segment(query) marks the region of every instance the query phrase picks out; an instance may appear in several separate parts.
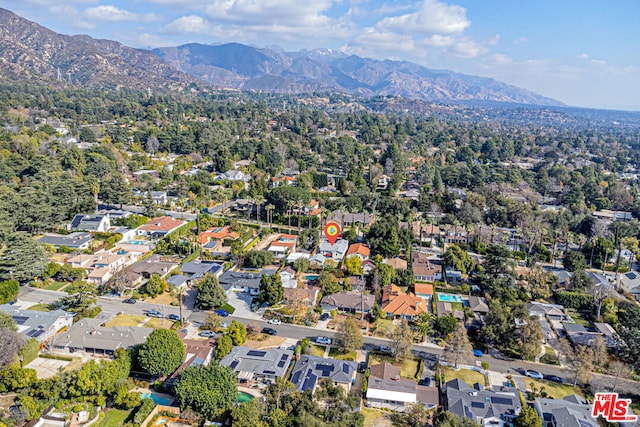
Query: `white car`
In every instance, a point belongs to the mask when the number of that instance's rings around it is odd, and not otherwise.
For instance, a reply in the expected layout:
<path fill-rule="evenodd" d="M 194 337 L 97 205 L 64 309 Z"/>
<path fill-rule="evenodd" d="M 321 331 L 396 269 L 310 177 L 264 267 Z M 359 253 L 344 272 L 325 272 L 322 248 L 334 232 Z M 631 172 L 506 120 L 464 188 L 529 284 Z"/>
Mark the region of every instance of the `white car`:
<path fill-rule="evenodd" d="M 277 319 L 271 319 L 267 322 L 270 324 L 275 325 L 279 325 L 281 324 L 281 320 Z"/>
<path fill-rule="evenodd" d="M 330 345 L 332 341 L 331 339 L 323 336 L 320 336 L 316 338 L 316 342 L 320 344 Z"/>

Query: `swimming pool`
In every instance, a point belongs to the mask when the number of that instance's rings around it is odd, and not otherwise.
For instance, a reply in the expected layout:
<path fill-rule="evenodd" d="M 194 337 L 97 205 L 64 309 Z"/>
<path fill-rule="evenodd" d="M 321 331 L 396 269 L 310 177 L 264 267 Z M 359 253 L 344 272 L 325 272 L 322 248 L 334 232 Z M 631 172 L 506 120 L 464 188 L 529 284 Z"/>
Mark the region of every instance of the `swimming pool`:
<path fill-rule="evenodd" d="M 448 302 L 454 302 L 463 303 L 463 298 L 461 295 L 447 294 L 438 293 L 438 297 L 439 301 Z"/>
<path fill-rule="evenodd" d="M 305 278 L 305 280 L 309 281 L 316 280 L 319 278 L 319 275 L 306 275 Z"/>
<path fill-rule="evenodd" d="M 149 399 L 153 400 L 155 404 L 168 406 L 172 403 L 173 399 L 165 398 L 152 393 L 140 393 L 141 400 L 142 399 Z"/>
<path fill-rule="evenodd" d="M 237 392 L 237 401 L 238 403 L 242 403 L 250 401 L 254 398 L 253 396 L 247 393 L 243 392 Z"/>

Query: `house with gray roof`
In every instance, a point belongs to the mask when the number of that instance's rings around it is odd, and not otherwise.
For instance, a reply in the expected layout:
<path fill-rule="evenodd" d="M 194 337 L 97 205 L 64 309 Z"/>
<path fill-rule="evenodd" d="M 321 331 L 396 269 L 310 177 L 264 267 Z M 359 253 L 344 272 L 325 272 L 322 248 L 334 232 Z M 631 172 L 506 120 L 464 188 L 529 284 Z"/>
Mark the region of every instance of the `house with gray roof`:
<path fill-rule="evenodd" d="M 591 415 L 591 405 L 587 401 L 576 395 L 571 395 L 561 399 L 536 398 L 534 403 L 534 407 L 542 422 L 543 427 L 598 427 L 598 422 Z"/>
<path fill-rule="evenodd" d="M 460 419 L 469 418 L 481 425 L 489 427 L 508 427 L 512 425 L 514 420 L 519 414 L 521 410 L 521 404 L 516 390 L 512 391 L 508 388 L 502 388 L 498 391 L 490 390 L 486 390 L 481 384 L 475 384 L 473 388 L 469 387 L 466 383 L 458 379 L 449 381 L 445 385 L 446 398 L 445 402 L 447 410 L 457 415 Z"/>
<path fill-rule="evenodd" d="M 607 323 L 594 323 L 594 329 L 587 329 L 584 325 L 564 322 L 563 325 L 564 332 L 573 345 L 592 346 L 597 336 L 601 336 L 607 349 L 612 350 L 625 345 L 624 341 L 619 337 L 614 329 Z"/>
<path fill-rule="evenodd" d="M 374 295 L 364 294 L 359 291 L 342 291 L 340 292 L 324 296 L 321 301 L 321 306 L 324 311 L 330 311 L 334 309 L 340 311 L 353 313 L 360 312 L 368 313 L 372 309 L 375 302 L 375 298 Z"/>
<path fill-rule="evenodd" d="M 259 294 L 260 284 L 262 275 L 270 276 L 276 273 L 276 269 L 270 268 L 272 269 L 264 269 L 255 272 L 251 271 L 235 271 L 229 270 L 222 274 L 219 279 L 220 284 L 226 292 L 232 291 L 239 292 L 245 292 L 255 296 Z"/>
<path fill-rule="evenodd" d="M 419 386 L 413 379 L 400 378 L 400 368 L 385 362 L 371 366 L 366 395 L 367 403 L 367 407 L 383 409 L 388 409 L 402 412 L 417 403 L 419 403 L 430 409 L 438 406 L 438 395 L 436 387 Z"/>
<path fill-rule="evenodd" d="M 556 304 L 543 303 L 539 302 L 531 301 L 526 304 L 530 315 L 535 316 L 542 318 L 546 317 L 553 321 L 560 321 L 567 320 L 568 316 L 564 312 L 564 306 Z"/>
<path fill-rule="evenodd" d="M 53 246 L 57 249 L 64 247 L 81 250 L 88 249 L 90 243 L 93 239 L 93 236 L 87 232 L 81 232 L 77 231 L 66 235 L 48 234 L 38 239 L 38 242 L 42 244 L 48 244 Z"/>
<path fill-rule="evenodd" d="M 348 250 L 349 245 L 349 241 L 344 239 L 337 239 L 333 245 L 327 240 L 323 239 L 320 244 L 317 250 L 315 256 L 319 255 L 323 256 L 325 260 L 332 260 L 337 262 L 341 262 L 345 256 Z"/>
<path fill-rule="evenodd" d="M 73 314 L 62 310 L 57 310 L 46 312 L 31 310 L 23 310 L 8 304 L 0 305 L 0 311 L 10 315 L 16 324 L 19 333 L 27 340 L 34 337 L 39 343 L 43 343 L 53 338 L 62 329 L 71 327 L 73 323 Z"/>
<path fill-rule="evenodd" d="M 640 300 L 640 272 L 634 271 L 629 271 L 629 272 L 622 274 L 620 281 L 623 288 L 633 295 L 636 300 Z"/>
<path fill-rule="evenodd" d="M 195 260 L 193 261 L 187 262 L 181 265 L 179 269 L 183 274 L 189 278 L 188 280 L 189 284 L 194 284 L 198 280 L 202 279 L 207 274 L 212 274 L 219 278 L 224 269 L 223 264 L 206 261 Z"/>
<path fill-rule="evenodd" d="M 321 380 L 327 378 L 335 384 L 344 388 L 347 393 L 351 390 L 351 387 L 355 380 L 357 369 L 357 363 L 352 361 L 346 361 L 307 355 L 301 355 L 294 367 L 292 372 L 291 381 L 297 390 L 302 391 L 309 391 L 314 394 Z"/>
<path fill-rule="evenodd" d="M 98 215 L 80 214 L 75 215 L 70 224 L 68 224 L 67 228 L 72 231 L 106 232 L 110 227 L 110 222 L 109 215 Z"/>
<path fill-rule="evenodd" d="M 290 364 L 293 359 L 293 351 L 288 349 L 283 349 L 275 348 L 259 350 L 242 346 L 233 347 L 232 351 L 221 360 L 220 365 L 231 367 L 238 375 L 239 382 L 247 382 L 254 380 L 273 383 L 277 377 L 282 377 L 286 374 Z"/>

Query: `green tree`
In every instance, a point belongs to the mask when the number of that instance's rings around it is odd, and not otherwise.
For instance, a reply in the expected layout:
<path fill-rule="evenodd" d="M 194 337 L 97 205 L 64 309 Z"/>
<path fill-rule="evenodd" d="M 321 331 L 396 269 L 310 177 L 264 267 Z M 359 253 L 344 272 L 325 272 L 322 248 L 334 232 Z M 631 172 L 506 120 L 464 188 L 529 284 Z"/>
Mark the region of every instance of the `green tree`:
<path fill-rule="evenodd" d="M 243 344 L 246 340 L 247 330 L 245 325 L 235 320 L 233 320 L 228 328 L 225 333 L 227 335 L 230 337 L 234 346 L 239 346 Z"/>
<path fill-rule="evenodd" d="M 458 322 L 454 332 L 447 341 L 445 346 L 443 355 L 447 361 L 453 364 L 454 368 L 457 368 L 459 362 L 467 361 L 471 359 L 473 349 L 467 334 L 466 329 L 462 323 Z"/>
<path fill-rule="evenodd" d="M 20 286 L 17 280 L 5 280 L 0 283 L 0 304 L 4 304 L 9 302 L 17 298 L 19 292 Z"/>
<path fill-rule="evenodd" d="M 454 244 L 448 245 L 443 257 L 443 262 L 444 266 L 449 266 L 453 268 L 462 272 L 462 274 L 466 274 L 472 271 L 475 267 L 475 263 L 470 256 L 467 251 L 463 250 L 458 246 Z"/>
<path fill-rule="evenodd" d="M 269 265 L 273 263 L 273 255 L 271 252 L 264 250 L 258 251 L 250 251 L 246 254 L 245 259 L 245 265 L 251 266 L 257 268 L 261 268 L 265 266 L 265 265 Z"/>
<path fill-rule="evenodd" d="M 13 331 L 17 331 L 17 326 L 11 315 L 7 313 L 1 312 L 0 313 L 0 329 L 8 329 Z"/>
<path fill-rule="evenodd" d="M 218 340 L 216 344 L 216 348 L 214 354 L 215 360 L 221 360 L 225 356 L 231 352 L 233 347 L 233 339 L 229 335 L 225 333 Z"/>
<path fill-rule="evenodd" d="M 428 335 L 433 331 L 433 326 L 434 322 L 432 313 L 425 312 L 420 314 L 414 319 L 413 324 L 416 329 L 420 334 L 424 341 Z"/>
<path fill-rule="evenodd" d="M 0 329 L 0 343 L 3 343 L 0 347 L 0 368 L 4 368 L 17 360 L 18 354 L 23 345 L 24 341 L 20 334 L 13 330 L 8 328 Z"/>
<path fill-rule="evenodd" d="M 263 274 L 261 278 L 259 294 L 259 300 L 262 302 L 266 302 L 271 305 L 281 302 L 284 298 L 284 289 L 281 278 L 279 274 L 267 275 Z"/>
<path fill-rule="evenodd" d="M 227 301 L 227 296 L 223 288 L 219 283 L 218 278 L 214 275 L 207 273 L 203 278 L 196 283 L 197 290 L 196 305 L 201 309 L 205 310 L 223 306 Z"/>
<path fill-rule="evenodd" d="M 367 234 L 367 240 L 370 244 L 373 251 L 387 257 L 396 257 L 400 252 L 401 247 L 397 221 L 395 218 L 388 216 L 384 216 L 372 225 Z"/>
<path fill-rule="evenodd" d="M 439 333 L 440 337 L 444 338 L 453 333 L 457 327 L 458 321 L 452 314 L 447 314 L 449 315 L 442 316 L 435 319 L 434 325 L 434 329 Z"/>
<path fill-rule="evenodd" d="M 310 266 L 310 262 L 308 258 L 300 258 L 293 262 L 293 267 L 296 272 L 307 272 Z"/>
<path fill-rule="evenodd" d="M 138 356 L 140 366 L 147 372 L 153 375 L 168 375 L 174 372 L 180 365 L 183 361 L 186 353 L 184 344 L 180 338 L 174 330 L 159 329 L 155 329 L 147 338 L 145 342 L 140 349 Z"/>
<path fill-rule="evenodd" d="M 13 233 L 7 238 L 4 249 L 0 249 L 0 280 L 7 280 L 14 279 L 21 282 L 32 280 L 36 277 L 42 277 L 46 268 L 47 262 L 47 257 L 44 248 L 29 236 L 25 233 Z"/>
<path fill-rule="evenodd" d="M 575 272 L 577 270 L 585 270 L 587 267 L 587 263 L 585 257 L 581 252 L 574 251 L 570 251 L 566 253 L 563 259 L 563 265 L 565 269 L 571 272 Z"/>
<path fill-rule="evenodd" d="M 165 291 L 167 285 L 165 280 L 161 278 L 158 274 L 153 274 L 145 284 L 145 292 L 149 295 L 154 298 L 161 294 Z"/>
<path fill-rule="evenodd" d="M 356 322 L 352 317 L 348 317 L 338 325 L 334 338 L 334 343 L 341 352 L 345 353 L 360 349 L 364 342 L 360 329 Z"/>
<path fill-rule="evenodd" d="M 400 323 L 394 326 L 389 335 L 389 339 L 391 340 L 391 349 L 393 350 L 393 354 L 396 361 L 407 356 L 410 353 L 413 342 L 413 335 L 407 321 L 401 319 Z"/>
<path fill-rule="evenodd" d="M 527 405 L 524 405 L 521 409 L 520 414 L 515 419 L 513 423 L 514 427 L 542 427 L 542 421 L 534 408 Z"/>
<path fill-rule="evenodd" d="M 348 275 L 353 276 L 358 276 L 363 274 L 363 270 L 362 263 L 361 259 L 356 255 L 346 258 L 343 263 L 345 268 Z"/>
<path fill-rule="evenodd" d="M 241 403 L 232 409 L 231 414 L 232 423 L 233 427 L 262 427 L 266 424 L 262 421 L 264 410 L 262 403 L 255 399 L 249 400 L 251 401 Z"/>
<path fill-rule="evenodd" d="M 183 411 L 189 408 L 204 418 L 213 419 L 231 408 L 236 399 L 237 390 L 236 385 L 236 375 L 230 368 L 221 366 L 215 362 L 205 365 L 200 365 L 187 368 L 182 373 L 175 387 L 175 393 L 180 407 Z"/>

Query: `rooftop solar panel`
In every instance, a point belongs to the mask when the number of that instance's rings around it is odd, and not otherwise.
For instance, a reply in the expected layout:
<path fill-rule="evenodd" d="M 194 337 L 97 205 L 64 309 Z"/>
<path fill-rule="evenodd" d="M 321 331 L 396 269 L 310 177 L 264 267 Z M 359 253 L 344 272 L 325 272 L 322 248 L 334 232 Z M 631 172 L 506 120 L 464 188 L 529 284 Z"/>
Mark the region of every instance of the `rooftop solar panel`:
<path fill-rule="evenodd" d="M 253 357 L 263 357 L 266 355 L 266 351 L 261 351 L 251 350 L 247 352 L 247 355 Z"/>
<path fill-rule="evenodd" d="M 286 363 L 286 360 L 282 360 L 276 365 L 280 368 L 284 367 Z"/>
<path fill-rule="evenodd" d="M 23 325 L 29 318 L 30 317 L 22 316 L 12 316 L 12 317 L 16 324 L 21 325 Z"/>
<path fill-rule="evenodd" d="M 472 402 L 471 405 L 474 408 L 484 408 L 484 403 L 480 402 Z"/>
<path fill-rule="evenodd" d="M 512 403 L 512 399 L 508 398 L 498 397 L 493 396 L 495 397 L 491 397 L 491 403 L 496 404 L 507 405 L 511 405 Z"/>

